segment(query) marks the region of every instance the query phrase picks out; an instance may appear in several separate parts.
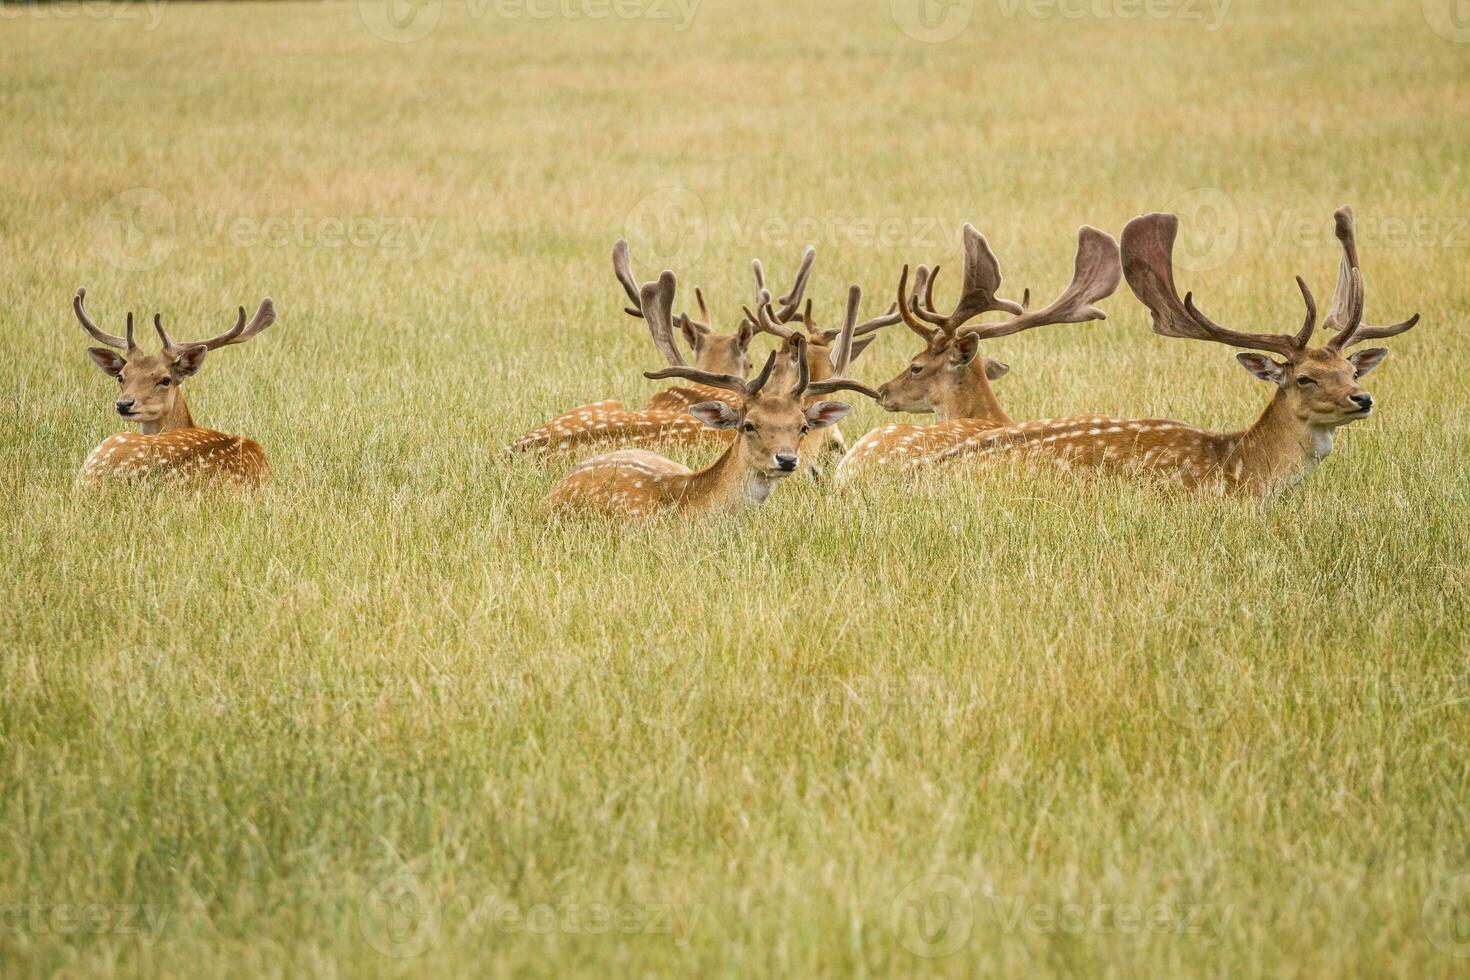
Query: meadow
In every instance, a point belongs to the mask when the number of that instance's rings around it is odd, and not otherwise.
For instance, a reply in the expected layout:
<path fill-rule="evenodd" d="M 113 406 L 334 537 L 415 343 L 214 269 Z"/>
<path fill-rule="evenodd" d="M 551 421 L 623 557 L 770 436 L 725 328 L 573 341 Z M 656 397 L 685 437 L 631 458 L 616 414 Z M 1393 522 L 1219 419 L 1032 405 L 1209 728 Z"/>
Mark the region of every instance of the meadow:
<path fill-rule="evenodd" d="M 0 343 L 0 546 L 0 973 L 21 975 L 606 975 L 1451 976 L 1470 970 L 1467 439 L 1470 48 L 1447 3 L 961 0 L 957 3 L 440 2 L 390 7 L 364 2 L 0 6 Z M 850 281 L 863 285 L 869 314 L 890 301 L 903 262 L 955 263 L 964 220 L 988 234 L 1013 293 L 1053 294 L 1067 279 L 1079 224 L 1118 232 L 1135 213 L 1172 209 L 1182 218 L 1180 280 L 1214 316 L 1250 329 L 1294 329 L 1299 272 L 1326 303 L 1339 259 L 1330 216 L 1343 203 L 1357 208 L 1370 320 L 1424 316 L 1365 384 L 1380 402 L 1300 489 L 1269 501 L 1195 497 L 1041 471 L 895 473 L 843 488 L 787 481 L 758 512 L 696 520 L 549 519 L 539 502 L 576 458 L 510 458 L 504 445 L 552 415 L 590 400 L 647 398 L 659 359 L 610 274 L 611 243 L 625 235 L 641 277 L 670 265 L 733 325 L 755 255 L 783 280 L 808 242 L 819 252 L 809 296 L 834 321 Z M 211 335 L 269 294 L 281 320 L 249 345 L 215 352 L 185 388 L 197 421 L 264 444 L 276 479 L 260 494 L 72 485 L 86 452 L 121 426 L 68 305 L 80 285 L 104 330 L 161 312 L 178 335 Z M 1015 418 L 1097 412 L 1242 428 L 1270 397 L 1221 346 L 1157 338 L 1125 285 L 1102 323 L 1046 328 L 987 346 L 1013 369 L 996 390 Z M 853 372 L 874 384 L 901 370 L 918 346 L 900 326 L 884 332 Z M 857 395 L 848 441 L 890 417 Z"/>

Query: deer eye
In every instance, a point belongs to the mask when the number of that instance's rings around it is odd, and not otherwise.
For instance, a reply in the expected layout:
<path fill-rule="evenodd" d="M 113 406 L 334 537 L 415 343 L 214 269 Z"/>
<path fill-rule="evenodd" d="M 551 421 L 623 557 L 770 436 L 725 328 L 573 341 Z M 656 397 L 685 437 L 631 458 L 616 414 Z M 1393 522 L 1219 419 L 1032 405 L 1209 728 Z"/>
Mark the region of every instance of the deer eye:
<path fill-rule="evenodd" d="M 921 373 L 923 369 L 921 365 L 917 364 L 912 364 L 909 370 L 911 374 L 917 374 Z"/>
<path fill-rule="evenodd" d="M 1313 378 L 1303 375 L 1296 377 L 1296 381 L 1299 386 L 1315 385 L 1317 383 Z"/>
<path fill-rule="evenodd" d="M 803 424 L 800 428 L 799 433 L 804 436 L 810 432 L 810 424 Z"/>
<path fill-rule="evenodd" d="M 172 383 L 172 379 L 166 376 L 158 381 L 158 386 L 164 388 L 169 387 Z"/>
<path fill-rule="evenodd" d="M 748 434 L 755 434 L 756 428 L 752 422 L 746 422 L 742 427 L 742 431 Z"/>

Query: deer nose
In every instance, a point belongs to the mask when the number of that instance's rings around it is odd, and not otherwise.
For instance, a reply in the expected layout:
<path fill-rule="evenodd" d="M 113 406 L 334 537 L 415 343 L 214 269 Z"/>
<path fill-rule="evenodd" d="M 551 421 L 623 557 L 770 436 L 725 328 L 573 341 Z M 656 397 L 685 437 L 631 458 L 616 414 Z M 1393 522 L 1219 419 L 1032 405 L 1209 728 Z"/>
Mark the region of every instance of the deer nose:
<path fill-rule="evenodd" d="M 777 453 L 774 458 L 777 468 L 784 472 L 793 472 L 797 468 L 798 462 L 798 456 L 794 453 Z"/>
<path fill-rule="evenodd" d="M 1351 401 L 1358 406 L 1359 409 L 1366 411 L 1372 408 L 1374 401 L 1371 394 L 1365 393 L 1356 394 L 1351 396 Z"/>
<path fill-rule="evenodd" d="M 120 399 L 116 401 L 115 405 L 118 412 L 125 415 L 131 413 L 134 405 L 134 399 L 129 398 L 127 399 Z"/>

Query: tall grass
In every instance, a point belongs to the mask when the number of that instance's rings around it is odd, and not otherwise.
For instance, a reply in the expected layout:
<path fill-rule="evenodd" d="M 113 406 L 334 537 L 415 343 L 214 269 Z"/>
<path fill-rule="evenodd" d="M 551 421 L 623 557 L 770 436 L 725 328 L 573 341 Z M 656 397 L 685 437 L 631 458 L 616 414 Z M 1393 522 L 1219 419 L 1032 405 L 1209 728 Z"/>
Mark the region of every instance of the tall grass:
<path fill-rule="evenodd" d="M 1467 50 L 1431 31 L 1420 3 L 1233 3 L 1215 32 L 1186 17 L 1064 17 L 977 0 L 959 36 L 927 44 L 900 30 L 905 4 L 701 5 L 686 31 L 658 19 L 508 16 L 449 2 L 427 38 L 396 44 L 373 35 L 354 3 L 98 8 L 4 8 L 0 319 L 0 490 L 5 577 L 0 604 L 0 968 L 7 974 L 599 974 L 1455 975 L 1466 970 L 1467 846 L 1465 319 Z M 1061 287 L 1081 222 L 1114 231 L 1142 210 L 1179 209 L 1195 260 L 1179 277 L 1218 318 L 1259 329 L 1299 323 L 1298 271 L 1325 297 L 1337 268 L 1331 211 L 1357 206 L 1371 319 L 1425 314 L 1367 383 L 1382 404 L 1293 495 L 1264 502 L 1188 498 L 1034 471 L 889 477 L 842 490 L 784 483 L 760 512 L 698 521 L 546 520 L 538 502 L 570 462 L 508 458 L 503 444 L 557 411 L 594 398 L 644 399 L 654 352 L 610 276 L 609 245 L 626 234 L 643 275 L 669 261 L 731 318 L 756 254 L 783 275 L 808 239 L 820 249 L 811 294 L 832 320 L 851 280 L 884 306 L 902 262 L 956 262 L 960 222 L 976 221 L 1001 256 L 1011 293 Z M 67 305 L 78 284 L 106 328 L 160 310 L 181 334 L 213 332 L 269 293 L 282 319 L 248 347 L 217 351 L 185 389 L 200 423 L 253 436 L 269 450 L 277 482 L 259 496 L 71 486 L 85 452 L 119 426 Z M 1044 329 L 987 348 L 1013 366 L 1000 395 L 1016 417 L 1096 411 L 1245 426 L 1269 397 L 1220 347 L 1157 339 L 1125 288 L 1102 324 Z M 896 327 L 855 366 L 871 382 L 901 370 L 915 342 Z M 884 417 L 859 402 L 849 440 Z"/>

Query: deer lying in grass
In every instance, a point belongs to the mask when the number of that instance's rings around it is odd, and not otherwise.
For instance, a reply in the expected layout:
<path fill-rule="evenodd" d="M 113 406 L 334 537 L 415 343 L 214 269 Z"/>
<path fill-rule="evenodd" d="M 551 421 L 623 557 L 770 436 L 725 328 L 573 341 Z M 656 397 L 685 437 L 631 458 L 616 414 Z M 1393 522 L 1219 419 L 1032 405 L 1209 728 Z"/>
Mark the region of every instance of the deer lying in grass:
<path fill-rule="evenodd" d="M 980 342 L 1047 325 L 1107 319 L 1104 312 L 1092 305 L 1112 294 L 1123 277 L 1116 243 L 1108 234 L 1086 225 L 1080 228 L 1073 280 L 1056 301 L 1044 309 L 1027 313 L 1028 290 L 1021 305 L 996 297 L 1001 283 L 999 264 L 984 237 L 970 224 L 964 226 L 964 267 L 961 294 L 953 311 L 943 316 L 933 308 L 933 288 L 939 269 L 918 268 L 913 293 L 908 293 L 908 267 L 903 269 L 898 292 L 898 316 L 926 345 L 903 372 L 879 387 L 879 404 L 888 411 L 934 413 L 940 421 L 927 425 L 888 424 L 870 432 L 857 442 L 838 465 L 837 477 L 844 480 L 874 466 L 894 465 L 912 466 L 930 462 L 978 432 L 1012 423 L 989 384 L 1010 370 L 1005 364 L 979 356 Z M 972 318 L 991 311 L 1008 311 L 1014 318 L 1000 322 L 966 326 Z"/>
<path fill-rule="evenodd" d="M 876 392 L 855 381 L 837 377 L 811 382 L 803 337 L 797 340 L 796 381 L 788 387 L 772 377 L 781 352 L 772 351 L 759 375 L 749 382 L 731 374 L 722 376 L 687 367 L 673 367 L 646 374 L 651 379 L 683 378 L 730 393 L 690 407 L 689 413 L 712 429 L 735 431 L 734 442 L 714 464 L 699 472 L 646 450 L 626 449 L 595 457 L 578 465 L 553 490 L 547 500 L 552 507 L 581 507 L 638 516 L 660 510 L 697 511 L 733 510 L 763 504 L 778 480 L 797 472 L 801 465 L 801 442 L 812 431 L 831 426 L 852 410 L 846 403 L 819 400 L 806 405 L 808 399 L 839 390 L 853 390 L 876 398 Z M 840 362 L 850 360 L 851 330 Z"/>
<path fill-rule="evenodd" d="M 584 405 L 566 412 L 514 441 L 510 450 L 545 452 L 614 441 L 625 445 L 702 441 L 727 434 L 711 432 L 686 413 L 689 406 L 729 393 L 698 385 L 679 385 L 656 393 L 641 410 L 629 410 L 617 399 Z M 620 239 L 613 248 L 614 273 L 632 303 L 624 311 L 646 322 L 655 346 L 673 368 L 687 365 L 675 341 L 672 309 L 677 282 L 673 273 L 666 270 L 656 282 L 635 286 L 626 241 Z M 751 369 L 747 350 L 756 328 L 750 320 L 744 320 L 733 335 L 714 332 L 701 290 L 695 289 L 702 320 L 696 321 L 681 313 L 677 326 L 695 355 L 695 367 L 707 373 L 745 377 Z M 795 309 L 800 303 L 816 253 L 810 246 L 805 252 L 792 289 L 782 300 L 783 312 Z"/>
<path fill-rule="evenodd" d="M 1304 281 L 1296 279 L 1307 310 L 1302 327 L 1293 335 L 1244 333 L 1220 325 L 1200 312 L 1189 294 L 1180 302 L 1172 271 L 1172 252 L 1178 221 L 1173 214 L 1149 214 L 1130 221 L 1122 236 L 1124 268 L 1131 289 L 1150 311 L 1153 331 L 1167 337 L 1204 340 L 1247 350 L 1236 358 L 1254 376 L 1277 387 L 1272 400 L 1254 425 L 1243 431 L 1217 434 L 1170 420 L 1131 420 L 1093 417 L 1033 422 L 977 435 L 948 454 L 952 457 L 996 458 L 1016 451 L 1068 465 L 1138 475 L 1191 490 L 1202 489 L 1260 495 L 1285 490 L 1302 480 L 1331 452 L 1335 429 L 1369 415 L 1375 402 L 1357 382 L 1387 356 L 1384 347 L 1344 354 L 1350 346 L 1403 333 L 1418 323 L 1418 315 L 1388 327 L 1363 325 L 1364 294 L 1351 208 L 1336 211 L 1336 230 L 1343 252 L 1333 305 L 1324 324 L 1337 332 L 1323 347 L 1308 347 L 1317 325 L 1316 303 Z M 1278 354 L 1280 362 L 1258 351 Z"/>
<path fill-rule="evenodd" d="M 226 480 L 243 484 L 259 484 L 270 480 L 270 470 L 264 450 L 252 440 L 195 426 L 181 388 L 182 381 L 200 371 L 207 352 L 233 344 L 244 343 L 274 324 L 277 315 L 271 298 L 263 300 L 256 314 L 247 324 L 245 307 L 240 307 L 236 326 L 210 340 L 178 343 L 165 332 L 160 315 L 153 322 L 164 348 L 157 354 L 146 355 L 134 343 L 133 315 L 128 313 L 125 338 L 99 330 L 85 309 L 85 289 L 78 289 L 72 306 L 84 331 L 107 347 L 88 348 L 88 354 L 101 370 L 118 381 L 121 387 L 115 406 L 123 420 L 140 423 L 140 433 L 124 432 L 108 437 L 89 454 L 77 478 L 84 482 L 110 477 L 168 476 Z"/>

